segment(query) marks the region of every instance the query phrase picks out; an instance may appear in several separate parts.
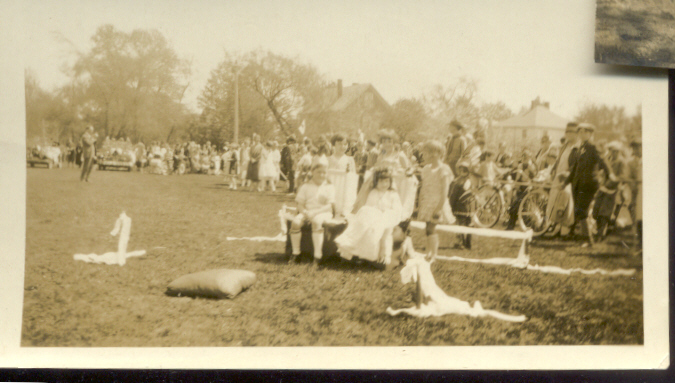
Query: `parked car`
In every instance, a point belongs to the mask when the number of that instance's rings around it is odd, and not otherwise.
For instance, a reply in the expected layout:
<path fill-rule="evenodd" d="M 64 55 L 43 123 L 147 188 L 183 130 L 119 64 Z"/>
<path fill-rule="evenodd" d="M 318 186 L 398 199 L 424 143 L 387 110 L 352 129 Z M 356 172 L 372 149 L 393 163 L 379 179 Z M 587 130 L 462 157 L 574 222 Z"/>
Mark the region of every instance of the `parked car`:
<path fill-rule="evenodd" d="M 99 170 L 109 170 L 114 169 L 131 171 L 135 164 L 135 156 L 129 143 L 121 141 L 122 142 L 116 142 L 106 143 L 98 155 L 96 161 Z"/>
<path fill-rule="evenodd" d="M 51 146 L 44 147 L 37 144 L 35 147 L 27 149 L 27 164 L 34 168 L 37 165 L 43 165 L 50 169 L 54 167 L 61 167 L 60 158 L 60 148 Z"/>

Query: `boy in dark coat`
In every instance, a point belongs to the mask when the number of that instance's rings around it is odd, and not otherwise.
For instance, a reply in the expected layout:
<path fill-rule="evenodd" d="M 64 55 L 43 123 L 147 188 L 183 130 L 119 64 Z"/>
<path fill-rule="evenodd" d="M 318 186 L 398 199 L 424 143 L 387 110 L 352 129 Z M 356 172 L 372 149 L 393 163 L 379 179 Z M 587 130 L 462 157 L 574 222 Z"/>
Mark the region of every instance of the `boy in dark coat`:
<path fill-rule="evenodd" d="M 458 173 L 456 178 L 451 182 L 448 193 L 449 201 L 452 211 L 459 225 L 468 227 L 471 223 L 471 211 L 469 203 L 468 192 L 471 188 L 471 182 L 468 161 L 458 161 L 457 168 Z M 471 234 L 459 234 L 459 243 L 454 247 L 461 249 L 471 249 Z"/>

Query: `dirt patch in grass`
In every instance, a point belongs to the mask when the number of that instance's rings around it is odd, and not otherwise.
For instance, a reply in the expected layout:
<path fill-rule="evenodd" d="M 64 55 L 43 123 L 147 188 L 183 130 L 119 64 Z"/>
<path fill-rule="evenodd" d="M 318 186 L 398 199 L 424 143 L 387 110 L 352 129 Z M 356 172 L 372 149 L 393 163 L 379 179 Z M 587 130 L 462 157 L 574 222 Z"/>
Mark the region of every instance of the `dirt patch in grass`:
<path fill-rule="evenodd" d="M 560 344 L 643 344 L 642 260 L 629 255 L 618 239 L 598 249 L 582 249 L 576 244 L 552 240 L 541 241 L 531 246 L 532 264 L 588 268 L 638 268 L 634 277 L 553 275 L 498 266 L 438 261 L 432 267 L 437 283 L 451 296 L 510 314 L 528 316 L 525 323 L 509 323 L 491 319 L 450 315 L 438 318 L 418 319 L 404 316 L 390 317 L 384 309 L 412 306 L 412 285 L 401 285 L 398 270 L 385 272 L 333 260 L 317 271 L 304 264 L 287 265 L 282 242 L 225 241 L 226 236 L 275 236 L 279 231 L 277 212 L 283 203 L 291 203 L 291 198 L 280 194 L 266 194 L 229 190 L 220 177 L 194 175 L 166 177 L 124 172 L 95 172 L 89 184 L 81 183 L 76 169 L 27 169 L 26 259 L 22 346 L 310 346 L 505 345 Z M 238 268 L 254 271 L 259 281 L 250 289 L 231 300 L 177 298 L 164 295 L 168 283 L 182 275 L 211 268 Z M 75 253 L 102 253 L 116 250 L 117 240 L 109 235 L 116 218 L 123 209 L 133 220 L 129 250 L 147 250 L 146 256 L 129 259 L 125 267 L 89 264 L 72 260 Z M 473 251 L 452 251 L 453 235 L 443 237 L 441 254 L 471 257 L 515 257 L 520 244 L 506 240 L 475 237 Z M 412 234 L 418 248 L 425 243 L 422 232 Z"/>

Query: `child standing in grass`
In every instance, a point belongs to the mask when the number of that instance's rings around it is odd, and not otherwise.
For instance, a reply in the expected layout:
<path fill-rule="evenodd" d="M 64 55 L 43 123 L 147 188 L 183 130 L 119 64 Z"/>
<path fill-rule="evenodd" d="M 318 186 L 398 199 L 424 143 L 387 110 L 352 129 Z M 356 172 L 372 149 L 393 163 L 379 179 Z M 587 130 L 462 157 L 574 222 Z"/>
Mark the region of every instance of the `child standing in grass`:
<path fill-rule="evenodd" d="M 471 223 L 470 206 L 469 207 L 468 193 L 471 188 L 470 170 L 469 172 L 470 165 L 468 161 L 462 160 L 457 165 L 458 177 L 451 182 L 449 190 L 449 200 L 452 211 L 459 225 L 468 227 Z M 459 243 L 454 247 L 461 249 L 471 249 L 471 234 L 459 234 Z"/>
<path fill-rule="evenodd" d="M 327 220 L 333 217 L 333 211 L 335 200 L 335 191 L 333 185 L 327 181 L 327 168 L 328 164 L 325 157 L 318 157 L 311 166 L 312 177 L 310 181 L 302 185 L 298 191 L 296 198 L 298 205 L 298 213 L 293 219 L 290 230 L 290 237 L 292 248 L 292 254 L 289 262 L 294 262 L 301 250 L 300 246 L 301 240 L 301 229 L 304 224 L 309 222 L 312 226 L 312 239 L 314 250 L 314 265 L 317 266 L 322 257 L 322 248 L 324 235 L 323 228 L 323 223 Z"/>
<path fill-rule="evenodd" d="M 597 242 L 604 240 L 611 217 L 614 211 L 616 200 L 616 195 L 618 188 L 618 183 L 607 174 L 606 170 L 601 168 L 596 171 L 595 177 L 598 183 L 599 188 L 595 195 L 592 215 L 597 224 Z M 593 234 L 589 233 L 589 237 Z"/>
<path fill-rule="evenodd" d="M 452 171 L 449 166 L 441 161 L 444 156 L 444 148 L 442 144 L 435 140 L 430 140 L 425 143 L 423 147 L 423 155 L 428 164 L 422 169 L 422 179 L 419 197 L 419 205 L 417 218 L 419 221 L 426 222 L 426 234 L 427 242 L 426 249 L 428 258 L 433 259 L 437 255 L 439 244 L 438 234 L 436 232 L 436 225 L 440 223 L 454 223 L 455 220 L 451 212 L 447 197 L 450 184 L 454 177 Z"/>

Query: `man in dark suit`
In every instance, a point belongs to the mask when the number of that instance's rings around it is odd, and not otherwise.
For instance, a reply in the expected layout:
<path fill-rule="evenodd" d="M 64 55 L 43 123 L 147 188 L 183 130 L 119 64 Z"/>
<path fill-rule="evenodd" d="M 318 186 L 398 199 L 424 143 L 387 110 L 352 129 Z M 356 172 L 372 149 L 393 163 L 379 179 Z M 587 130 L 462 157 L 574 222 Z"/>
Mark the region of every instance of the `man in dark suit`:
<path fill-rule="evenodd" d="M 96 136 L 94 133 L 94 128 L 90 125 L 82 136 L 81 143 L 83 155 L 83 163 L 80 181 L 90 182 L 88 180 L 93 164 L 95 154 L 95 150 Z"/>
<path fill-rule="evenodd" d="M 295 167 L 298 159 L 297 156 L 297 148 L 296 141 L 295 137 L 291 135 L 287 138 L 286 143 L 284 147 L 281 152 L 281 162 L 280 164 L 281 170 L 287 178 L 289 187 L 288 188 L 288 193 L 295 193 Z"/>
<path fill-rule="evenodd" d="M 584 123 L 580 123 L 577 128 L 580 144 L 578 155 L 576 162 L 571 169 L 570 174 L 562 188 L 571 182 L 572 186 L 572 193 L 574 205 L 574 224 L 570 232 L 571 235 L 574 229 L 580 222 L 585 221 L 588 215 L 589 207 L 599 186 L 594 176 L 594 172 L 598 167 L 604 169 L 610 178 L 614 176 L 604 160 L 601 157 L 596 147 L 592 143 L 592 139 L 595 128 L 592 124 Z"/>
<path fill-rule="evenodd" d="M 458 120 L 453 120 L 448 125 L 451 132 L 452 136 L 447 144 L 446 151 L 446 156 L 444 162 L 449 165 L 453 173 L 457 174 L 456 164 L 463 156 L 469 145 L 466 136 L 466 130 L 462 124 Z"/>

